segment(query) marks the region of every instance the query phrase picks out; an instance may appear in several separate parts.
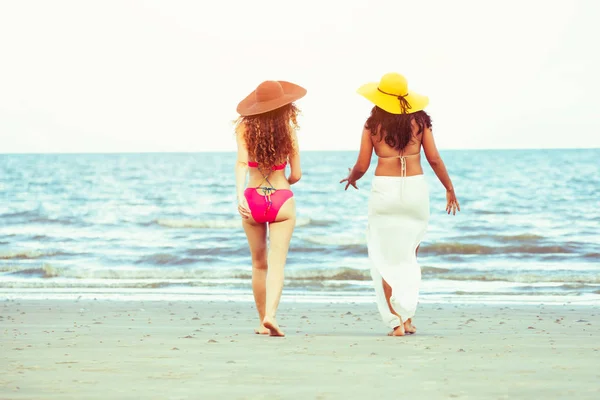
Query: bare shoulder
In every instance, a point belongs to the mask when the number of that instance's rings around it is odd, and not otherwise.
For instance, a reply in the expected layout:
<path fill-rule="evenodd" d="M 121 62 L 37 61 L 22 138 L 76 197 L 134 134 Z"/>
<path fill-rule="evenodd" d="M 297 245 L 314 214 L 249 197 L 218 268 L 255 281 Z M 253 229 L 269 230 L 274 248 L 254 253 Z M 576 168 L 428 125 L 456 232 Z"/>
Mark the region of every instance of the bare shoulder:
<path fill-rule="evenodd" d="M 292 151 L 288 156 L 288 160 L 295 156 L 299 154 L 299 145 L 298 138 L 297 134 L 295 130 L 291 130 L 292 147 Z"/>
<path fill-rule="evenodd" d="M 245 147 L 246 147 L 246 136 L 247 128 L 244 122 L 242 121 L 236 125 L 235 132 L 236 140 L 240 146 Z"/>
<path fill-rule="evenodd" d="M 432 137 L 433 135 L 432 128 L 430 127 L 425 127 L 423 131 L 423 137 Z"/>
<path fill-rule="evenodd" d="M 370 129 L 365 126 L 364 128 L 363 126 L 363 130 L 362 134 L 363 138 L 369 138 L 374 145 L 377 140 L 377 134 L 379 133 L 380 129 L 380 127 L 377 128 L 377 132 L 373 133 Z"/>
<path fill-rule="evenodd" d="M 421 125 L 413 118 L 411 121 L 411 125 L 413 136 L 417 136 L 422 128 L 424 134 L 427 130 L 431 131 L 431 127 L 429 127 Z"/>
<path fill-rule="evenodd" d="M 236 135 L 240 136 L 244 134 L 245 134 L 247 127 L 246 129 L 246 125 L 244 121 L 239 121 L 241 122 L 237 123 L 235 129 Z"/>

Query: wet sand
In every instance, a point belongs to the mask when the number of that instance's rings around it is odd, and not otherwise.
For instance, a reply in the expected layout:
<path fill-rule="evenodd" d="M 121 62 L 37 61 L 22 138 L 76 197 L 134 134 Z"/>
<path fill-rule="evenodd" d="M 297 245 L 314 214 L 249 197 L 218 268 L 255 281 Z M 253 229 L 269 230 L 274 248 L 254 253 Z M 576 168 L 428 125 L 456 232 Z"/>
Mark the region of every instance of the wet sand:
<path fill-rule="evenodd" d="M 253 304 L 245 302 L 168 301 L 46 300 L 9 300 L 0 302 L 0 399 L 94 399 L 98 398 L 203 399 L 371 399 L 379 398 L 440 399 L 600 399 L 600 306 L 562 306 L 422 304 L 414 321 L 418 334 L 399 338 L 386 337 L 387 329 L 381 323 L 374 304 L 310 304 L 285 302 L 280 305 L 279 322 L 288 336 L 276 338 L 252 334 L 257 322 Z"/>

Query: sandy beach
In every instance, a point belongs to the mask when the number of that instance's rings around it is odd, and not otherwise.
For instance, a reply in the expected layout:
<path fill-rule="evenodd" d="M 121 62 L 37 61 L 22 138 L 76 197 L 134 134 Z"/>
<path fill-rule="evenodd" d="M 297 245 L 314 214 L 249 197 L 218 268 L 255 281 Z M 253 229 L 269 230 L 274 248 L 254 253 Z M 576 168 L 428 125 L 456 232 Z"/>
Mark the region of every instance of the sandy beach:
<path fill-rule="evenodd" d="M 51 300 L 8 300 L 0 303 L 0 399 L 134 398 L 169 399 L 316 399 L 406 397 L 413 399 L 600 399 L 600 306 L 561 306 L 421 304 L 416 320 L 418 334 L 400 338 L 386 337 L 386 328 L 380 322 L 374 304 L 313 304 L 285 302 L 280 306 L 279 320 L 287 335 L 284 339 L 252 334 L 256 321 L 253 304 L 246 302 L 163 301 Z"/>

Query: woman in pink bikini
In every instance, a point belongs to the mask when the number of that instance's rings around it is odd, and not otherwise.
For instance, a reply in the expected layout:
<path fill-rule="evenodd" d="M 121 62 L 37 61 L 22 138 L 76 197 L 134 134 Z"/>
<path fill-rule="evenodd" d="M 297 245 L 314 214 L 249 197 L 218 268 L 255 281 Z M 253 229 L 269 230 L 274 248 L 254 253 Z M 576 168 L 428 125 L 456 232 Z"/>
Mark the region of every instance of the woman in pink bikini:
<path fill-rule="evenodd" d="M 254 297 L 260 321 L 259 327 L 254 331 L 258 334 L 269 334 L 273 336 L 285 336 L 276 321 L 276 313 L 282 292 L 284 279 L 284 268 L 296 217 L 294 198 L 290 186 L 301 179 L 300 158 L 296 133 L 298 109 L 293 102 L 303 97 L 306 93 L 305 89 L 297 85 L 283 81 L 265 81 L 237 105 L 237 111 L 240 115 L 237 121 L 236 132 L 238 151 L 237 162 L 235 171 L 238 207 L 248 241 L 252 259 L 252 285 Z M 290 166 L 290 174 L 286 177 L 285 173 L 288 162 Z M 269 235 L 269 248 L 267 248 L 267 230 Z M 249 172 L 249 180 L 246 187 L 246 177 Z"/>

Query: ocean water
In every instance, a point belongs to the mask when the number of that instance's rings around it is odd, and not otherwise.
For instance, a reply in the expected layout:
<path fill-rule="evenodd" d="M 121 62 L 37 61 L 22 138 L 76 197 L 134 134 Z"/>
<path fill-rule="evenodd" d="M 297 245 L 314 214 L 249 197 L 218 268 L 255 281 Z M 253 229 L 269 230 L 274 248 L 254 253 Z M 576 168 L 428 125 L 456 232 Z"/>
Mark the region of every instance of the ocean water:
<path fill-rule="evenodd" d="M 197 153 L 193 154 L 146 154 L 0 155 L 0 298 L 168 298 L 251 299 L 251 268 L 247 244 L 236 209 L 233 169 L 235 153 Z M 421 301 L 600 304 L 600 149 L 570 150 L 450 151 L 442 153 L 453 180 L 463 212 L 456 216 L 445 215 L 445 191 L 424 160 L 424 167 L 431 193 L 431 222 L 419 256 L 423 274 Z M 358 183 L 360 189 L 344 191 L 339 183 L 355 160 L 356 152 L 303 152 L 302 157 L 304 177 L 294 188 L 297 203 L 298 221 L 288 259 L 284 300 L 307 301 L 374 301 L 365 238 L 369 189 L 374 167 Z"/>

